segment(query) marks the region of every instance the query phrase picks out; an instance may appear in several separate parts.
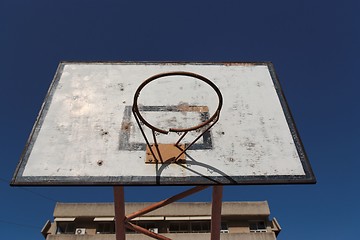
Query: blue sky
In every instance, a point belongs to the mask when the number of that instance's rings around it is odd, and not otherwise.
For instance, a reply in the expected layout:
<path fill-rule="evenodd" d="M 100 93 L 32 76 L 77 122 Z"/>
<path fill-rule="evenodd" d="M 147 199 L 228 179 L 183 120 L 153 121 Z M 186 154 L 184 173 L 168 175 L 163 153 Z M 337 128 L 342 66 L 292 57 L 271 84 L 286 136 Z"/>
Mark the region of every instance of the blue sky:
<path fill-rule="evenodd" d="M 0 141 L 0 226 L 2 239 L 41 239 L 40 230 L 47 219 L 51 219 L 55 201 L 72 202 L 113 201 L 112 187 L 10 187 L 9 183 L 46 93 L 60 61 L 211 61 L 271 61 L 274 65 L 318 181 L 316 185 L 232 186 L 224 188 L 224 201 L 247 201 L 268 200 L 273 216 L 277 218 L 283 229 L 279 236 L 279 240 L 328 239 L 355 239 L 358 235 L 360 191 L 357 178 L 360 165 L 358 157 L 360 127 L 358 67 L 360 63 L 359 1 L 287 1 L 283 0 L 275 1 L 201 1 L 139 1 L 49 0 L 1 0 L 0 5 L 0 78 L 1 130 Z M 125 191 L 127 201 L 156 201 L 186 189 L 182 187 L 127 187 Z M 190 201 L 210 201 L 211 191 L 206 191 L 186 199 Z"/>

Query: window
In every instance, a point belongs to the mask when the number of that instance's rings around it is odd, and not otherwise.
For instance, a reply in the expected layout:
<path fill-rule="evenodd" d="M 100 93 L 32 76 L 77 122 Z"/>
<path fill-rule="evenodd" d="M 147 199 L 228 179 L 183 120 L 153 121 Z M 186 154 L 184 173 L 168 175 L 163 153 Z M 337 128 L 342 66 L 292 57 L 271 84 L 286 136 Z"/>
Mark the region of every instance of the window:
<path fill-rule="evenodd" d="M 187 221 L 180 221 L 178 222 L 173 222 L 169 224 L 169 232 L 172 233 L 186 233 L 190 232 L 190 223 Z"/>
<path fill-rule="evenodd" d="M 75 224 L 72 222 L 57 222 L 57 229 L 56 233 L 59 234 L 75 234 Z"/>
<path fill-rule="evenodd" d="M 210 221 L 193 221 L 195 222 L 191 222 L 191 232 L 194 233 L 205 233 L 210 232 L 211 226 Z"/>
<path fill-rule="evenodd" d="M 127 228 L 125 228 L 126 235 L 127 234 L 133 234 L 137 233 L 137 232 L 131 229 Z"/>
<path fill-rule="evenodd" d="M 135 224 L 143 228 L 148 229 L 158 228 L 157 224 L 156 224 L 153 222 L 145 222 L 141 221 L 136 223 Z"/>
<path fill-rule="evenodd" d="M 221 222 L 221 228 L 220 232 L 223 233 L 229 233 L 228 229 L 228 225 L 227 222 Z"/>
<path fill-rule="evenodd" d="M 159 222 L 155 221 L 156 222 L 142 221 L 132 221 L 130 222 L 140 227 L 147 229 L 156 233 L 159 229 Z M 126 228 L 126 233 L 129 234 L 127 233 L 133 234 L 137 233 L 136 231 Z"/>
<path fill-rule="evenodd" d="M 113 222 L 99 222 L 97 226 L 96 233 L 99 234 L 114 234 L 115 232 L 115 223 Z"/>
<path fill-rule="evenodd" d="M 169 232 L 172 233 L 206 233 L 210 232 L 211 224 L 210 226 L 210 221 L 178 221 L 174 222 L 170 222 L 169 225 Z"/>
<path fill-rule="evenodd" d="M 264 221 L 253 221 L 249 223 L 250 232 L 266 232 L 266 225 Z"/>

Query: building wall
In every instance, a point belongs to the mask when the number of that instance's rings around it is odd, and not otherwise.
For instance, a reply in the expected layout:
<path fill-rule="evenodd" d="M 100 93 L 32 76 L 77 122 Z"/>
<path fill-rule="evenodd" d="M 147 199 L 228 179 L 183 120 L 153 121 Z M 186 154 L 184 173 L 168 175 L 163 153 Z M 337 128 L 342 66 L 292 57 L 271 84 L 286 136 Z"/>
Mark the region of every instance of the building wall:
<path fill-rule="evenodd" d="M 221 234 L 221 240 L 275 240 L 276 238 L 275 233 L 261 233 L 251 234 L 245 233 L 229 234 L 223 233 L 225 234 Z M 94 236 L 88 235 L 52 235 L 47 238 L 47 240 L 115 240 L 115 234 L 108 234 L 106 235 L 92 235 Z M 189 240 L 193 239 L 200 240 L 210 240 L 210 233 L 202 233 L 190 234 L 184 233 L 180 234 L 162 234 L 170 239 L 181 240 Z M 125 236 L 127 240 L 141 240 L 154 239 L 152 238 L 138 234 L 133 234 Z"/>
<path fill-rule="evenodd" d="M 229 222 L 228 227 L 229 233 L 248 233 L 250 232 L 248 223 L 243 221 L 232 221 L 234 222 Z"/>
<path fill-rule="evenodd" d="M 114 216 L 114 207 L 113 203 L 70 203 L 72 204 L 64 203 L 57 203 L 54 212 L 54 218 L 58 217 L 87 216 Z M 207 202 L 194 202 L 190 204 L 185 202 L 176 202 L 144 215 L 147 216 L 163 216 L 167 215 L 171 216 L 182 215 L 185 213 L 190 216 L 211 215 L 211 203 Z M 258 215 L 269 216 L 270 212 L 268 204 L 265 200 L 260 202 L 224 202 L 222 206 L 222 215 L 233 216 L 256 216 Z M 150 205 L 152 203 L 126 203 L 125 212 L 128 214 L 135 212 Z"/>
<path fill-rule="evenodd" d="M 48 221 L 44 227 L 42 232 L 46 240 L 95 240 L 99 239 L 106 240 L 115 239 L 114 231 L 114 205 L 111 203 L 57 203 L 54 210 L 54 222 Z M 173 239 L 185 240 L 194 239 L 199 240 L 206 239 L 210 239 L 211 203 L 172 203 L 172 204 L 149 213 L 133 220 L 132 222 L 148 229 L 154 227 L 158 228 L 158 233 Z M 228 240 L 238 239 L 247 240 L 275 240 L 277 235 L 281 230 L 279 225 L 275 219 L 269 220 L 270 212 L 268 204 L 265 200 L 264 202 L 224 202 L 222 205 L 222 222 L 225 227 L 225 231 L 221 235 L 221 239 Z M 126 203 L 125 209 L 127 214 L 136 212 L 143 208 L 147 207 L 152 203 Z M 170 224 L 180 224 L 183 223 L 187 225 L 192 232 L 182 233 L 170 233 Z M 104 222 L 96 221 L 99 219 L 108 219 L 104 223 L 111 226 L 112 230 L 107 233 L 99 231 L 99 224 Z M 152 239 L 143 234 L 127 233 L 127 240 Z M 195 227 L 199 222 L 207 227 L 203 233 L 199 233 Z M 252 229 L 251 224 L 258 223 L 263 227 L 258 231 Z M 60 235 L 58 229 L 71 225 L 69 233 L 63 231 Z M 75 230 L 79 228 L 86 230 L 85 235 L 76 235 Z"/>

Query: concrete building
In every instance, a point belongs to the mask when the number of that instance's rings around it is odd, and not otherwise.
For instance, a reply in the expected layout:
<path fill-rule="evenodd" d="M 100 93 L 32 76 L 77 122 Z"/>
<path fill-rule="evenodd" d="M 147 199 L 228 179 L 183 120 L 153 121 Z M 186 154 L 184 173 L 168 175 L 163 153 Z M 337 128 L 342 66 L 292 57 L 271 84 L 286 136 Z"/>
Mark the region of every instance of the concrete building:
<path fill-rule="evenodd" d="M 57 203 L 54 210 L 54 222 L 48 221 L 42 229 L 42 234 L 46 240 L 115 240 L 114 203 Z M 175 240 L 188 240 L 192 239 L 201 240 L 209 240 L 210 238 L 211 203 L 197 202 L 186 203 L 184 202 L 177 202 L 156 210 L 141 217 L 136 218 L 131 222 Z M 270 211 L 267 201 L 262 202 L 223 202 L 222 209 L 221 239 L 226 240 L 233 240 L 237 239 L 246 240 L 275 240 L 281 229 L 275 218 L 270 220 Z M 135 212 L 149 205 L 149 203 L 125 203 L 126 215 Z M 152 239 L 150 237 L 127 230 L 126 240 Z"/>

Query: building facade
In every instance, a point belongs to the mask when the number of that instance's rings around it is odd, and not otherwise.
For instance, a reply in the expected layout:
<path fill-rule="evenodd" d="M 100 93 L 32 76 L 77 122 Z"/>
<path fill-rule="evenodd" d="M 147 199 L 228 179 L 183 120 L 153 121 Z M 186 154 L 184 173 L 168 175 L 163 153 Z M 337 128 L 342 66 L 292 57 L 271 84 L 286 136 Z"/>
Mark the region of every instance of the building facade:
<path fill-rule="evenodd" d="M 47 221 L 42 230 L 45 240 L 115 240 L 115 232 L 114 207 L 113 203 L 57 203 L 54 210 L 54 221 Z M 191 239 L 202 240 L 210 240 L 211 203 L 199 202 L 193 202 L 189 203 L 181 202 L 177 202 L 156 210 L 145 215 L 134 219 L 130 222 L 175 240 L 187 240 Z M 223 202 L 222 207 L 221 239 L 228 240 L 233 240 L 237 239 L 246 240 L 275 240 L 281 229 L 276 219 L 270 219 L 270 211 L 267 201 L 261 202 Z M 125 208 L 126 214 L 130 214 L 150 205 L 150 203 L 126 203 Z M 126 236 L 127 240 L 153 239 L 149 237 L 127 229 Z"/>

